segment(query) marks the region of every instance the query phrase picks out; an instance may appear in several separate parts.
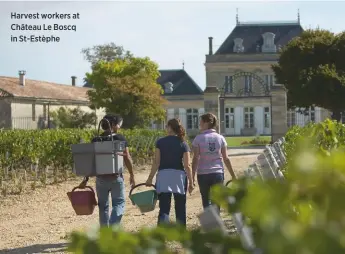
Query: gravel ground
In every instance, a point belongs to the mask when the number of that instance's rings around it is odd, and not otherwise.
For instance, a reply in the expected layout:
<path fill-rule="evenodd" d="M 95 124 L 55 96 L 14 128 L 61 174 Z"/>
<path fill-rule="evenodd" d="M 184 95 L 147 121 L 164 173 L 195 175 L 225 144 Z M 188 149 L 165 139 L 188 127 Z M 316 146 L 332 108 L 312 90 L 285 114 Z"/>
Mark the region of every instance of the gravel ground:
<path fill-rule="evenodd" d="M 17 196 L 10 196 L 0 199 L 0 253 L 18 253 L 22 254 L 31 253 L 65 253 L 67 234 L 74 230 L 87 230 L 98 225 L 98 212 L 96 207 L 94 214 L 90 216 L 76 216 L 67 197 L 66 193 L 81 182 L 79 180 L 72 180 L 56 185 L 52 185 L 42 188 Z M 132 205 L 127 198 L 126 207 L 126 212 L 123 218 L 122 224 L 125 230 L 131 231 L 135 231 L 144 226 L 155 226 L 157 219 L 158 209 L 152 212 L 142 215 L 137 208 Z M 187 221 L 188 227 L 193 227 L 200 226 L 196 216 L 202 211 L 200 195 L 197 187 L 192 194 L 187 200 Z M 238 174 L 242 173 L 244 169 L 256 159 L 257 155 L 242 155 L 241 149 L 230 151 L 230 155 L 239 154 L 231 159 L 234 168 Z M 148 175 L 148 167 L 136 170 L 136 179 L 137 183 L 145 181 Z M 171 218 L 174 220 L 174 213 L 172 208 Z M 225 179 L 230 179 L 228 173 Z M 128 185 L 126 188 L 128 194 L 129 190 Z M 125 176 L 127 183 L 129 177 Z"/>

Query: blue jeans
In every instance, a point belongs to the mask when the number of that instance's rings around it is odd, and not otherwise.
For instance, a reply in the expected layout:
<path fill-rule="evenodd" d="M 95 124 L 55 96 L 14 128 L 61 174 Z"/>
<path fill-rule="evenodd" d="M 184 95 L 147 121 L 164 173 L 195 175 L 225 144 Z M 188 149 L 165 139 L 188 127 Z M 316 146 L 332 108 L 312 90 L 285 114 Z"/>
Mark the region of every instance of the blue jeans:
<path fill-rule="evenodd" d="M 201 196 L 202 200 L 202 204 L 204 209 L 212 205 L 212 203 L 210 197 L 210 191 L 211 187 L 217 184 L 224 184 L 224 173 L 210 173 L 212 174 L 207 174 L 197 175 L 197 179 Z M 219 206 L 218 209 L 219 211 Z"/>
<path fill-rule="evenodd" d="M 171 199 L 172 195 L 174 196 L 175 206 L 176 222 L 182 225 L 186 226 L 186 195 L 175 193 L 160 193 L 159 195 L 158 193 L 159 205 L 159 209 L 158 224 L 169 223 L 169 217 L 171 206 Z"/>
<path fill-rule="evenodd" d="M 111 226 L 115 224 L 120 224 L 125 208 L 125 186 L 123 177 L 112 178 L 106 179 L 108 178 L 97 177 L 96 182 L 96 188 L 98 200 L 99 214 L 99 221 L 101 226 Z M 112 210 L 109 218 L 109 193 L 111 194 L 112 204 Z"/>

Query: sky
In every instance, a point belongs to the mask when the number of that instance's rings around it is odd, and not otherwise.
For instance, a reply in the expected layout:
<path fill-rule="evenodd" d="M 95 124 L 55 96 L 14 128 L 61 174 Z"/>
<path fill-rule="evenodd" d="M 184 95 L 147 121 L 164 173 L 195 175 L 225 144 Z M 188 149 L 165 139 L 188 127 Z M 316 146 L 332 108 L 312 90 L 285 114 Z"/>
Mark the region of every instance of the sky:
<path fill-rule="evenodd" d="M 84 48 L 111 42 L 122 46 L 137 56 L 143 57 L 147 56 L 158 64 L 160 69 L 181 69 L 184 61 L 185 69 L 201 88 L 205 89 L 205 56 L 208 52 L 208 37 L 213 36 L 214 51 L 216 51 L 235 26 L 236 20 L 236 8 L 238 8 L 239 21 L 247 22 L 254 21 L 290 21 L 297 20 L 298 8 L 300 12 L 301 24 L 305 29 L 318 27 L 330 30 L 337 33 L 343 31 L 345 26 L 341 21 L 344 16 L 345 2 L 319 1 L 288 1 L 280 2 L 255 1 L 251 2 L 247 1 L 236 2 L 232 1 L 197 1 L 175 1 L 136 2 L 132 1 L 84 2 L 80 1 L 70 2 L 30 2 L 0 1 L 0 76 L 18 76 L 18 70 L 26 70 L 26 78 L 65 84 L 71 84 L 71 76 L 77 76 L 77 85 L 83 85 L 83 78 L 86 72 L 90 71 L 90 65 L 84 58 L 80 51 Z M 22 13 L 79 13 L 79 19 L 71 20 L 25 20 L 11 19 L 11 12 Z M 76 25 L 76 31 L 11 31 L 11 24 L 61 24 Z M 11 42 L 11 36 L 31 35 L 60 36 L 60 42 L 50 43 Z"/>

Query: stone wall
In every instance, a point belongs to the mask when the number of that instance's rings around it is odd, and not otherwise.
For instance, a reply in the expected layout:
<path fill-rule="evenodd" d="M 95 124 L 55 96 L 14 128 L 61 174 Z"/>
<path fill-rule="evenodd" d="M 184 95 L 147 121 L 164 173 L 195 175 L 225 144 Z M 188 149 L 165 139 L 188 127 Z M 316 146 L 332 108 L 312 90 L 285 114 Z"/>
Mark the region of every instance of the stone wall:
<path fill-rule="evenodd" d="M 0 98 L 0 128 L 11 128 L 11 105 L 9 99 L 5 98 Z"/>
<path fill-rule="evenodd" d="M 284 86 L 279 84 L 276 84 L 272 87 L 271 92 L 271 119 L 272 142 L 274 142 L 285 135 L 288 129 L 287 124 L 287 97 L 286 90 Z"/>
<path fill-rule="evenodd" d="M 57 110 L 61 107 L 73 108 L 80 107 L 81 110 L 88 113 L 95 112 L 98 119 L 105 115 L 104 109 L 94 110 L 90 108 L 87 102 L 74 103 L 70 102 L 59 101 L 49 102 L 43 102 L 38 100 L 22 99 L 16 98 L 12 98 L 10 102 L 11 122 L 11 128 L 18 129 L 39 129 L 48 127 L 48 117 L 50 113 Z"/>

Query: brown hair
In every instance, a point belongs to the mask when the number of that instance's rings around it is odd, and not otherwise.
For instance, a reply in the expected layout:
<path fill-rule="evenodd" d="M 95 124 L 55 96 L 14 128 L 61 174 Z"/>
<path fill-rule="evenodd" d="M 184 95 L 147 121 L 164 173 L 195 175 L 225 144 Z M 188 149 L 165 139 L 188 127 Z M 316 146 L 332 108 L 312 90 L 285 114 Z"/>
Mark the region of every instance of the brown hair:
<path fill-rule="evenodd" d="M 207 113 L 201 116 L 201 120 L 205 123 L 208 123 L 208 129 L 212 129 L 216 127 L 217 125 L 217 118 L 214 114 L 210 113 Z"/>
<path fill-rule="evenodd" d="M 181 123 L 180 119 L 176 118 L 172 118 L 174 119 L 170 119 L 167 124 L 178 137 L 183 141 L 185 140 L 186 133 L 184 128 L 182 124 Z"/>

